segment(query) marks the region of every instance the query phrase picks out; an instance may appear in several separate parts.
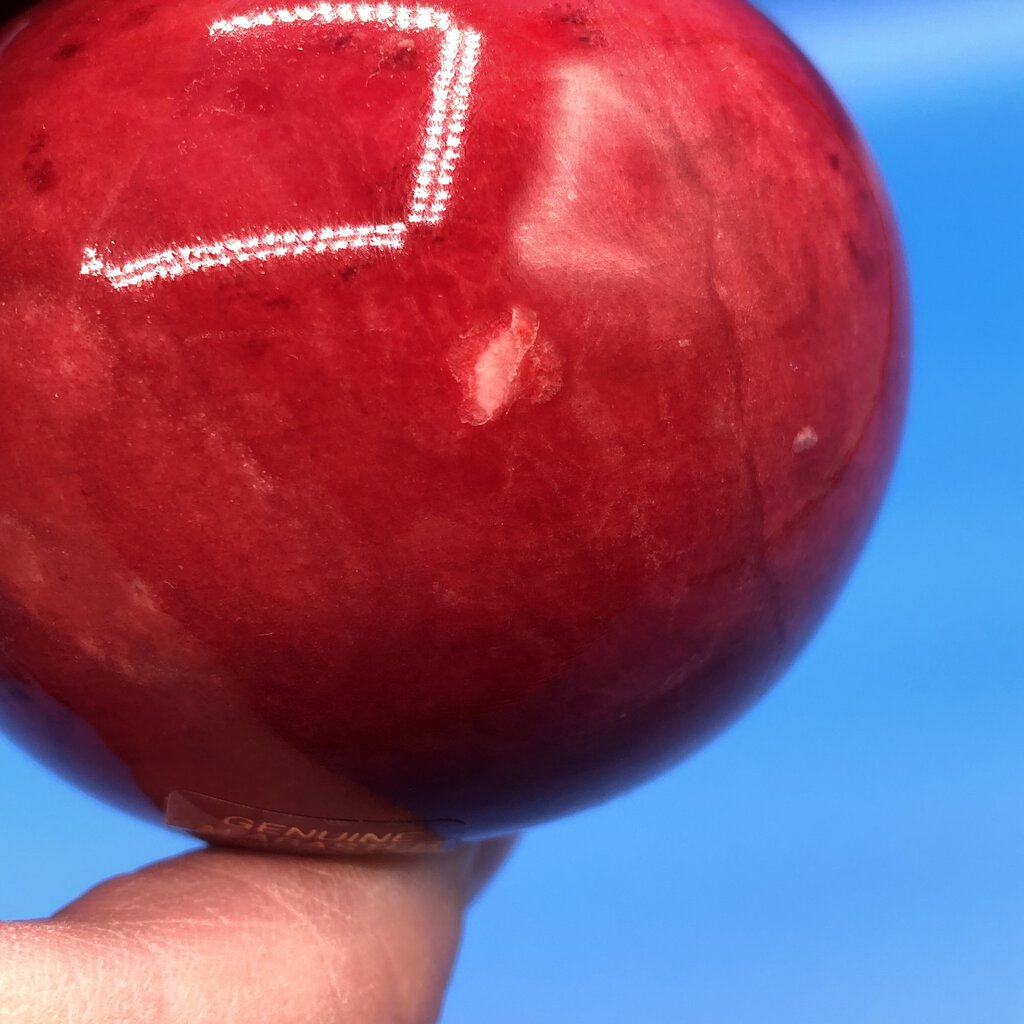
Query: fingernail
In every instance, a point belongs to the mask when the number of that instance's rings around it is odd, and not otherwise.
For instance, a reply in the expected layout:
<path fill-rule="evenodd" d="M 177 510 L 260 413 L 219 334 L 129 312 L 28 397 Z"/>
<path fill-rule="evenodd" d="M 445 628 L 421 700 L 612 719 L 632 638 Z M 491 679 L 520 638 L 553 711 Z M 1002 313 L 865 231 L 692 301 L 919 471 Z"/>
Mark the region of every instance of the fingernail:
<path fill-rule="evenodd" d="M 475 844 L 474 854 L 467 866 L 467 899 L 471 903 L 495 876 L 507 860 L 520 839 L 518 833 L 482 841 Z"/>

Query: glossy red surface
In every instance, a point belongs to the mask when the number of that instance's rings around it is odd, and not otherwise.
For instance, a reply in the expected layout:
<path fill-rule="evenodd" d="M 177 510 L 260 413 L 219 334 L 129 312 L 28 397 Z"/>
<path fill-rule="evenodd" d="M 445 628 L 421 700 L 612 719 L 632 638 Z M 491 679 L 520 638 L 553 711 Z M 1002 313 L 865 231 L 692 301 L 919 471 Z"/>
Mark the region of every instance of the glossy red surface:
<path fill-rule="evenodd" d="M 847 117 L 808 63 L 761 16 L 733 0 L 456 1 L 440 8 L 324 5 L 265 12 L 231 0 L 66 0 L 37 7 L 0 34 L 0 582 L 0 708 L 15 736 L 64 771 L 133 810 L 268 845 L 341 848 L 368 832 L 412 840 L 510 830 L 605 798 L 676 761 L 741 711 L 782 671 L 822 617 L 862 543 L 885 485 L 902 419 L 908 353 L 902 261 L 883 191 Z"/>

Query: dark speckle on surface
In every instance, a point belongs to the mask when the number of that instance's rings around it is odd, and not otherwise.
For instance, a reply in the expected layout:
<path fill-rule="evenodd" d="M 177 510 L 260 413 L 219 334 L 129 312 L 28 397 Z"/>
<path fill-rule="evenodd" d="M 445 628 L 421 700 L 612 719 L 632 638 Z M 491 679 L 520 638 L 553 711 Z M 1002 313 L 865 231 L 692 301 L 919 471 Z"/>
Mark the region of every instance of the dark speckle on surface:
<path fill-rule="evenodd" d="M 157 5 L 150 5 L 137 8 L 127 16 L 126 23 L 128 26 L 135 27 L 145 24 L 149 21 L 157 9 Z"/>
<path fill-rule="evenodd" d="M 33 190 L 38 193 L 43 193 L 49 191 L 56 185 L 57 177 L 52 160 L 47 159 L 36 165 L 26 167 L 27 178 Z"/>
<path fill-rule="evenodd" d="M 22 167 L 25 178 L 32 189 L 37 193 L 44 193 L 53 188 L 57 182 L 57 176 L 53 161 L 44 155 L 49 143 L 49 137 L 46 129 L 41 129 L 31 134 Z"/>
<path fill-rule="evenodd" d="M 877 261 L 857 243 L 851 235 L 847 235 L 846 240 L 848 251 L 863 280 L 868 282 L 874 280 L 877 276 L 879 269 Z"/>
<path fill-rule="evenodd" d="M 78 42 L 69 42 L 60 48 L 54 55 L 54 59 L 62 61 L 71 59 L 81 52 L 84 48 L 83 44 Z"/>
<path fill-rule="evenodd" d="M 397 68 L 414 68 L 417 64 L 417 51 L 415 43 L 410 39 L 401 39 L 395 45 L 385 56 L 388 63 Z"/>
<path fill-rule="evenodd" d="M 548 20 L 565 26 L 574 33 L 578 42 L 588 45 L 606 45 L 605 36 L 597 25 L 591 12 L 586 6 L 573 4 L 556 4 L 547 11 Z"/>
<path fill-rule="evenodd" d="M 251 336 L 246 345 L 246 350 L 249 356 L 255 360 L 263 359 L 267 354 L 271 347 L 271 342 L 269 338 L 261 335 Z"/>

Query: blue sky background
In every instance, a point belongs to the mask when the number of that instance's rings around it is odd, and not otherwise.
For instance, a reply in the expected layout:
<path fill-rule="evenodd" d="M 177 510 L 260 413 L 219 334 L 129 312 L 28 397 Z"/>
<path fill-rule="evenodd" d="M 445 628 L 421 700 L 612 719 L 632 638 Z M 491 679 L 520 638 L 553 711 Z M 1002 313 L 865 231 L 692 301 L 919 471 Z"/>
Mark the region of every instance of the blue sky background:
<path fill-rule="evenodd" d="M 1020 1024 L 1024 1019 L 1024 566 L 1024 419 L 1022 415 L 1024 290 L 1024 2 L 1020 0 L 866 0 L 856 3 L 767 0 L 761 5 L 801 44 L 833 82 L 871 144 L 895 199 L 911 267 L 915 306 L 915 376 L 907 436 L 893 489 L 869 548 L 825 628 L 779 687 L 738 725 L 674 772 L 604 807 L 531 832 L 503 875 L 474 910 L 443 1024 L 550 1024 L 644 1021 L 692 1024 Z M 46 915 L 101 878 L 187 848 L 188 841 L 125 817 L 53 777 L 0 738 L 0 918 Z"/>

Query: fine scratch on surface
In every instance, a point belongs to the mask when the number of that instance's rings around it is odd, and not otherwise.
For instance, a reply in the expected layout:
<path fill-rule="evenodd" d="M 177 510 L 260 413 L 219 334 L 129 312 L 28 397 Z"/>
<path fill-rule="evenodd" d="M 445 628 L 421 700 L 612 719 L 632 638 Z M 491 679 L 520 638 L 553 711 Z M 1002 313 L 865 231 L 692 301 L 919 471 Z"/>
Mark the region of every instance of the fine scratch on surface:
<path fill-rule="evenodd" d="M 713 265 L 710 271 L 710 293 L 718 305 L 730 351 L 729 365 L 731 370 L 732 396 L 735 416 L 738 453 L 746 482 L 751 516 L 751 530 L 758 539 L 753 565 L 762 585 L 764 597 L 771 610 L 776 643 L 776 656 L 780 658 L 787 645 L 787 630 L 783 607 L 781 584 L 771 564 L 768 553 L 769 541 L 767 534 L 764 493 L 748 420 L 748 397 L 738 325 L 716 279 L 717 267 Z"/>

